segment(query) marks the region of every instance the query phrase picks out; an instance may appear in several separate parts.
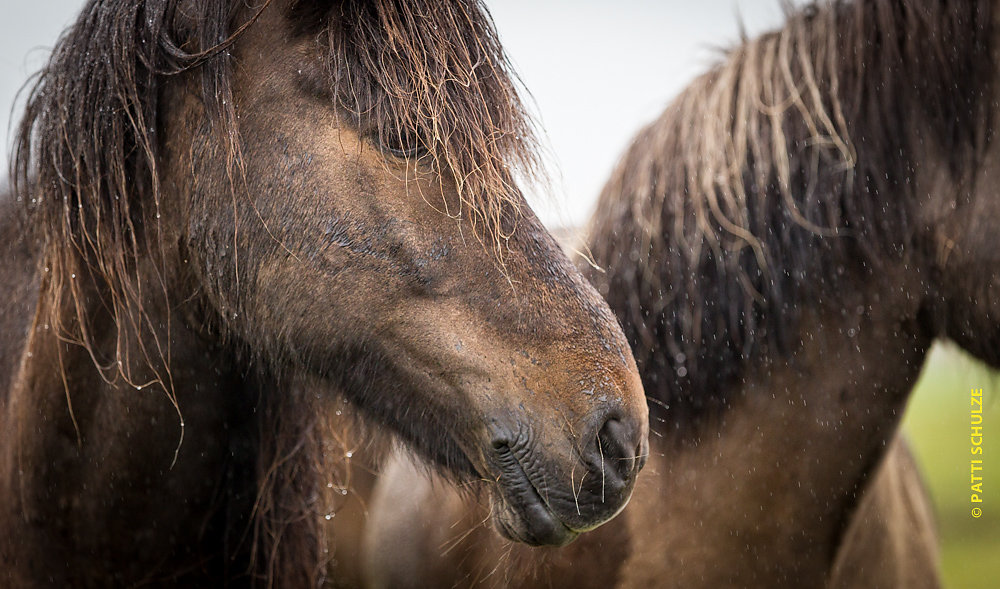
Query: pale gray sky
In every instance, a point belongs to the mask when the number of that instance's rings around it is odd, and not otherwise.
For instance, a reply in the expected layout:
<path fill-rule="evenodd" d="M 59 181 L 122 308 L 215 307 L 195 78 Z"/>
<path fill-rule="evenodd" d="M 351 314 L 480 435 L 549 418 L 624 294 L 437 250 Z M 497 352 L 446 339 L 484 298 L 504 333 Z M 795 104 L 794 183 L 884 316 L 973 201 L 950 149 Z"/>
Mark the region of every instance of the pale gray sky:
<path fill-rule="evenodd" d="M 741 16 L 750 35 L 774 27 L 781 23 L 780 0 L 620 0 L 616 2 L 573 0 L 486 0 L 496 22 L 500 37 L 536 104 L 547 138 L 553 182 L 549 195 L 531 200 L 549 225 L 581 224 L 589 215 L 596 196 L 631 136 L 645 123 L 653 119 L 679 90 L 717 59 L 717 49 L 737 42 Z M 0 0 L 0 102 L 3 142 L 0 161 L 6 162 L 10 147 L 9 116 L 15 95 L 28 76 L 40 67 L 61 30 L 74 19 L 82 0 Z"/>
<path fill-rule="evenodd" d="M 0 176 L 6 176 L 6 168 L 11 140 L 11 125 L 20 119 L 21 105 L 14 105 L 14 98 L 27 79 L 45 63 L 51 49 L 62 30 L 72 22 L 83 3 L 79 0 L 0 0 L 0 126 L 0 137 L 2 141 L 0 148 Z"/>

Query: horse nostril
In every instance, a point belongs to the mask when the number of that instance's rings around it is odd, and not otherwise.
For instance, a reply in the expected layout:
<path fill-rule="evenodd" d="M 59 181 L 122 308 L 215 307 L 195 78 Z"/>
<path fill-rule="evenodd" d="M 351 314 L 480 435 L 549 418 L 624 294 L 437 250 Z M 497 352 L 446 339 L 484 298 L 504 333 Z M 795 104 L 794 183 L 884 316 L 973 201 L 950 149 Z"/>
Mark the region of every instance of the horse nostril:
<path fill-rule="evenodd" d="M 596 442 L 599 464 L 607 474 L 608 469 L 617 474 L 622 485 L 627 485 L 634 476 L 639 466 L 637 458 L 641 456 L 640 445 L 633 442 L 638 434 L 638 428 L 631 427 L 625 422 L 617 418 L 611 418 L 606 421 L 598 432 Z"/>
<path fill-rule="evenodd" d="M 648 452 L 644 451 L 642 441 L 636 445 L 635 454 L 638 459 L 636 461 L 636 471 L 641 470 L 645 466 L 648 456 Z"/>

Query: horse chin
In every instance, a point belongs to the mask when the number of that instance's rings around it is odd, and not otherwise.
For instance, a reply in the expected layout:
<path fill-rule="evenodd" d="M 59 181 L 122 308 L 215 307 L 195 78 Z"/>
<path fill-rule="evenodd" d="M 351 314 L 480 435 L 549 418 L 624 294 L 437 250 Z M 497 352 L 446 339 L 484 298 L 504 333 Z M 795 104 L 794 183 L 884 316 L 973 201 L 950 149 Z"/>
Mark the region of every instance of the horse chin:
<path fill-rule="evenodd" d="M 490 495 L 493 506 L 491 510 L 496 528 L 501 535 L 510 540 L 534 546 L 563 546 L 573 541 L 584 530 L 570 528 L 552 509 L 517 461 L 510 455 L 511 460 L 504 467 L 497 483 L 491 486 Z M 425 459 L 441 468 L 440 473 L 448 473 L 456 482 L 469 483 L 478 480 L 497 479 L 495 475 L 480 475 L 470 459 L 460 453 L 457 444 L 444 453 L 442 447 L 431 453 L 423 452 Z M 411 442 L 411 448 L 422 449 L 419 443 Z M 591 529 L 599 524 L 586 528 Z"/>
<path fill-rule="evenodd" d="M 510 540 L 534 546 L 564 546 L 577 538 L 579 532 L 570 529 L 558 518 L 535 491 L 533 498 L 515 506 L 503 497 L 494 505 L 493 514 L 495 524 L 501 535 Z"/>

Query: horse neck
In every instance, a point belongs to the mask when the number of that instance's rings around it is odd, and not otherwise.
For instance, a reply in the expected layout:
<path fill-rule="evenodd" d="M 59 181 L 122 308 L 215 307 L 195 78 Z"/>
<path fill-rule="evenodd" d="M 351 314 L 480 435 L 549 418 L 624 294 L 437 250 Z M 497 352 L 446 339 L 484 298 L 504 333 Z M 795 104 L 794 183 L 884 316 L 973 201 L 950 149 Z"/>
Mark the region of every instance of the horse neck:
<path fill-rule="evenodd" d="M 636 553 L 624 572 L 631 577 L 624 586 L 644 586 L 643 571 L 663 570 L 664 557 L 677 566 L 669 569 L 679 576 L 676 586 L 822 586 L 830 572 L 845 527 L 868 478 L 893 437 L 909 391 L 915 381 L 931 338 L 917 318 L 919 303 L 907 303 L 899 293 L 916 287 L 904 276 L 885 276 L 885 287 L 845 295 L 843 309 L 818 309 L 803 318 L 800 330 L 804 343 L 790 358 L 765 358 L 753 369 L 717 424 L 706 424 L 690 441 L 653 437 L 652 455 L 628 514 Z"/>
<path fill-rule="evenodd" d="M 52 297 L 44 283 L 37 297 L 36 311 L 2 417 L 5 431 L 0 462 L 0 526 L 6 533 L 0 541 L 0 552 L 11 565 L 11 575 L 30 579 L 42 574 L 70 585 L 86 586 L 100 578 L 143 579 L 156 574 L 156 567 L 205 554 L 197 547 L 225 545 L 226 519 L 241 517 L 233 502 L 252 502 L 252 442 L 255 426 L 232 419 L 248 401 L 225 355 L 175 319 L 170 332 L 173 400 L 165 387 L 154 385 L 137 388 L 114 369 L 99 371 L 88 349 L 63 341 L 49 322 Z M 91 344 L 95 358 L 114 358 L 119 334 L 93 291 L 84 296 L 92 322 Z M 149 366 L 137 360 L 129 371 L 132 383 L 147 383 L 155 378 Z M 136 338 L 126 338 L 122 358 L 143 359 Z M 166 315 L 153 305 L 147 311 L 150 327 L 166 326 Z M 60 315 L 64 325 L 70 325 L 76 313 L 68 309 Z M 246 496 L 232 497 L 242 479 Z M 167 333 L 155 333 L 165 342 Z"/>

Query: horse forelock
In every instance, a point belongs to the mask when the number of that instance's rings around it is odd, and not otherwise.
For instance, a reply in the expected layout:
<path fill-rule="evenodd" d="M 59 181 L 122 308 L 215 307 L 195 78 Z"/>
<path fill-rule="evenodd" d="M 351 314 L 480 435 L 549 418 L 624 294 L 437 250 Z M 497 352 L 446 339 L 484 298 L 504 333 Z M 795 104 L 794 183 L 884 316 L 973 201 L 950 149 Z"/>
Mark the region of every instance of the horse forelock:
<path fill-rule="evenodd" d="M 475 236 L 487 239 L 500 255 L 521 207 L 520 194 L 514 184 L 515 178 L 532 181 L 541 175 L 533 124 L 519 96 L 519 83 L 499 42 L 491 17 L 479 0 L 462 0 L 455 2 L 378 0 L 364 3 L 347 2 L 332 11 L 325 42 L 329 50 L 331 81 L 334 95 L 340 107 L 355 116 L 362 130 L 374 136 L 379 143 L 417 141 L 426 152 L 421 160 L 454 180 L 464 211 L 446 211 L 454 217 L 464 217 L 480 229 Z"/>
<path fill-rule="evenodd" d="M 917 195 L 912 181 L 924 143 L 933 144 L 959 186 L 971 182 L 975 164 L 982 159 L 994 90 L 992 2 L 919 3 L 880 0 L 869 2 L 819 2 L 788 13 L 785 27 L 732 48 L 722 62 L 683 91 L 661 117 L 638 135 L 604 190 L 590 229 L 590 244 L 597 263 L 606 268 L 605 295 L 625 325 L 650 396 L 677 411 L 698 415 L 728 405 L 727 390 L 736 389 L 747 368 L 768 358 L 762 350 L 788 355 L 801 336 L 797 322 L 803 308 L 815 307 L 819 300 L 836 300 L 838 290 L 894 261 L 918 255 L 923 244 L 914 242 Z"/>

